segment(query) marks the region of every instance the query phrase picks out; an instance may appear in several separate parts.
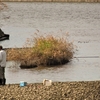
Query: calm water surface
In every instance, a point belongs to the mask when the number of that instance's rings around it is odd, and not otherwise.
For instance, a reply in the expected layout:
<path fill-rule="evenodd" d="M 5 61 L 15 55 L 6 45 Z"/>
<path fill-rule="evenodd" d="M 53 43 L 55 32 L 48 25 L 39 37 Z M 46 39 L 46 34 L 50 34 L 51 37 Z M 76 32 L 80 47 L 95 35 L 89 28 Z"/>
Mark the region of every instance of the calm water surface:
<path fill-rule="evenodd" d="M 100 80 L 100 4 L 98 3 L 53 3 L 31 2 L 3 2 L 7 5 L 4 10 L 0 11 L 0 27 L 6 34 L 10 34 L 10 40 L 0 41 L 0 43 L 5 47 L 3 48 L 16 47 L 23 47 L 27 38 L 34 36 L 36 32 L 37 33 L 41 35 L 46 35 L 51 34 L 58 37 L 65 37 L 65 33 L 69 33 L 69 40 L 72 41 L 77 48 L 77 50 L 75 53 L 74 57 L 83 57 L 81 58 L 73 58 L 71 62 L 67 64 L 61 66 L 51 67 L 50 68 L 44 67 L 40 67 L 32 69 L 20 69 L 19 66 L 9 62 L 7 62 L 6 73 L 7 83 L 18 83 L 23 80 L 23 81 L 27 81 L 29 83 L 42 82 L 43 79 L 50 79 L 54 81 L 81 81 Z"/>

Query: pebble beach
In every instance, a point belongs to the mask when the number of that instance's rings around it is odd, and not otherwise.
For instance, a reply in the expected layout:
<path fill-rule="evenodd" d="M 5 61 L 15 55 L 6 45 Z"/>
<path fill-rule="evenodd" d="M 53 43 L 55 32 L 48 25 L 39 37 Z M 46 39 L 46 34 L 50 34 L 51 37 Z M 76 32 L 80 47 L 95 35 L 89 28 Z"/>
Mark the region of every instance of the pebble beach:
<path fill-rule="evenodd" d="M 52 85 L 50 86 L 46 86 L 42 84 L 44 83 L 27 83 L 27 85 L 22 87 L 18 84 L 7 84 L 3 86 L 0 86 L 0 100 L 100 100 L 100 81 L 81 81 L 77 82 L 77 81 L 75 82 L 52 82 Z"/>

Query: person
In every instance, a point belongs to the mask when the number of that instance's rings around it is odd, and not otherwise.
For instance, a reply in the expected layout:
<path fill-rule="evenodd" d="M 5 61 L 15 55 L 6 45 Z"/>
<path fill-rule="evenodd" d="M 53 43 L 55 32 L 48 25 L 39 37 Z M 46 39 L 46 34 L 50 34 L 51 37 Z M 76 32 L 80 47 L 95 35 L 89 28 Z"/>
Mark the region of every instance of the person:
<path fill-rule="evenodd" d="M 4 48 L 0 45 L 0 85 L 5 85 L 6 81 L 5 77 L 5 73 L 6 61 L 6 51 L 2 49 Z"/>

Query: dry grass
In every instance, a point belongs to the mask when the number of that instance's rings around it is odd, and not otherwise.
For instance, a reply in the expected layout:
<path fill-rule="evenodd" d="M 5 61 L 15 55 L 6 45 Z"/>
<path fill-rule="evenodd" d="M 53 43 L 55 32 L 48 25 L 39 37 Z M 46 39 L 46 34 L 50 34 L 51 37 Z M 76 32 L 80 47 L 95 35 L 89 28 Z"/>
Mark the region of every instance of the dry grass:
<path fill-rule="evenodd" d="M 8 50 L 7 55 L 7 60 L 20 61 L 24 66 L 29 65 L 27 66 L 31 65 L 31 66 L 35 64 L 40 65 L 55 65 L 67 63 L 69 61 L 73 58 L 73 43 L 69 42 L 68 41 L 66 37 L 66 39 L 62 38 L 55 38 L 54 36 L 50 35 L 48 36 L 40 36 L 29 38 L 27 40 L 24 47 L 21 49 L 17 49 L 11 48 L 13 49 Z"/>

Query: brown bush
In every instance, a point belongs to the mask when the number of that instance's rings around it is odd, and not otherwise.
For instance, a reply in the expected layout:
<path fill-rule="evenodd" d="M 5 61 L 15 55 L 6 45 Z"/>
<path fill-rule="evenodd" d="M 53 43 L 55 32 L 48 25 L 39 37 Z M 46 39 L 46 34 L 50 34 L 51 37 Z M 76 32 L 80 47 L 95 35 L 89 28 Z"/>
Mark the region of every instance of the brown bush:
<path fill-rule="evenodd" d="M 34 38 L 30 38 L 26 41 L 25 45 L 26 44 L 22 49 L 14 48 L 11 49 L 7 51 L 7 60 L 19 61 L 21 62 L 23 66 L 41 65 L 55 65 L 67 63 L 69 61 L 73 58 L 73 43 L 69 42 L 68 41 L 66 37 L 66 39 L 62 38 L 56 38 L 50 35 L 48 36 L 39 36 L 35 38 L 33 37 Z M 29 47 L 30 46 L 32 47 Z"/>

